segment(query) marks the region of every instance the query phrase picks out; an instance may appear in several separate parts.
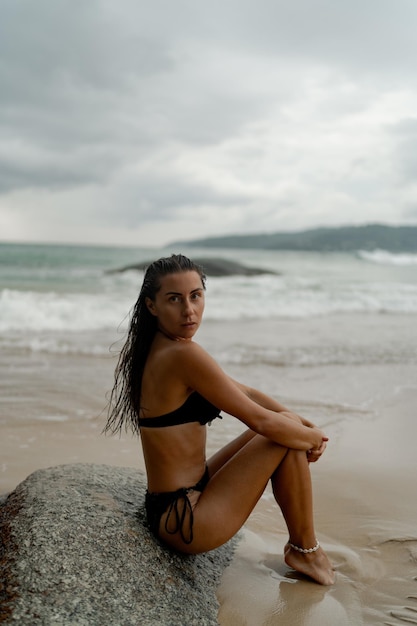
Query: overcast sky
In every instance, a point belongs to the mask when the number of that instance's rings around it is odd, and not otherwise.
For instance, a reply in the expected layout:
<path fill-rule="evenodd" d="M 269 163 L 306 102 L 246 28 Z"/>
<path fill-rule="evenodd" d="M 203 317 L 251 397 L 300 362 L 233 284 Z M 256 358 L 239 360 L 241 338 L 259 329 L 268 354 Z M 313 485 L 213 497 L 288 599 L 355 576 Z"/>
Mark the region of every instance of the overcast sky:
<path fill-rule="evenodd" d="M 0 240 L 78 242 L 160 246 L 175 240 L 233 233 L 267 232 L 361 223 L 417 224 L 417 0 L 210 0 L 35 0 L 0 0 Z"/>

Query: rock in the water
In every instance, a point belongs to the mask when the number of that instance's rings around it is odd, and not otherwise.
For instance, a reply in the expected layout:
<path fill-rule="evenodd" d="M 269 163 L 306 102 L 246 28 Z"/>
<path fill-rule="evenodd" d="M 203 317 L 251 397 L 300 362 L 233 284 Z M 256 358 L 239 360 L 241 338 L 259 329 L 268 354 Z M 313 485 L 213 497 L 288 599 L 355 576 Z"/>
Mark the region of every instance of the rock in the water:
<path fill-rule="evenodd" d="M 225 276 L 240 275 L 249 276 L 267 274 L 278 274 L 270 270 L 246 266 L 232 260 L 220 258 L 194 258 L 193 256 L 192 260 L 199 265 L 201 265 L 205 273 L 209 276 Z M 151 262 L 147 261 L 123 267 L 115 270 L 112 270 L 108 273 L 116 273 L 134 270 L 143 270 L 147 268 Z"/>
<path fill-rule="evenodd" d="M 34 472 L 13 491 L 0 507 L 0 623 L 7 624 L 57 626 L 211 626 L 217 624 L 218 604 L 215 593 L 222 574 L 232 557 L 233 541 L 212 552 L 194 556 L 180 555 L 159 544 L 146 528 L 143 504 L 147 481 L 139 470 L 103 465 L 77 464 L 59 466 Z"/>

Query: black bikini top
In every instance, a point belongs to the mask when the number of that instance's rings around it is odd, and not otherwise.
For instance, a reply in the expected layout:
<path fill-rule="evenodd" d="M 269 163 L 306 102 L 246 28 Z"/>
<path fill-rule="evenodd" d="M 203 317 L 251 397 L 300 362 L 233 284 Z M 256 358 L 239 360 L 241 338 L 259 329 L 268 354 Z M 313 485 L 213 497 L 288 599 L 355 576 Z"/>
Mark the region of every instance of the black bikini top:
<path fill-rule="evenodd" d="M 157 427 L 164 427 L 194 422 L 199 422 L 202 426 L 220 416 L 220 410 L 202 396 L 197 392 L 192 392 L 183 405 L 173 411 L 156 417 L 144 418 L 139 418 L 139 426 L 152 428 Z"/>

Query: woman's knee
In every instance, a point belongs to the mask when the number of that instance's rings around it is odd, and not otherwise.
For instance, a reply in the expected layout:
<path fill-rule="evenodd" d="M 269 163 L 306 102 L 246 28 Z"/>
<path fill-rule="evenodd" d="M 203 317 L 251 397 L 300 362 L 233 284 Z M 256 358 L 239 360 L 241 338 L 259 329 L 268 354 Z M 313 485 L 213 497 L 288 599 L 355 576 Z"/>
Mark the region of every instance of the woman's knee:
<path fill-rule="evenodd" d="M 308 465 L 308 461 L 307 456 L 305 451 L 289 448 L 287 448 L 285 454 L 277 466 L 272 475 L 273 477 L 277 471 L 278 472 L 281 466 L 283 461 L 285 460 L 286 466 L 294 465 L 294 469 L 295 468 L 301 465 L 306 464 Z"/>

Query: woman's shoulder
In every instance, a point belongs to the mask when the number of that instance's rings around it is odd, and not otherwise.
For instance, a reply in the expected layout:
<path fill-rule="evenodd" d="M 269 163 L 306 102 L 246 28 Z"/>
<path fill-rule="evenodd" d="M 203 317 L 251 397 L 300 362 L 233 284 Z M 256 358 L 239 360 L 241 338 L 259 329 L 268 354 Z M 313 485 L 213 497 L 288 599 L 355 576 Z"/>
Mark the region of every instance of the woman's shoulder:
<path fill-rule="evenodd" d="M 172 367 L 173 365 L 178 366 L 195 363 L 205 359 L 211 359 L 208 353 L 201 345 L 194 341 L 169 341 L 159 346 L 154 346 L 150 354 L 151 360 L 155 359 L 160 363 L 167 363 Z"/>
<path fill-rule="evenodd" d="M 215 362 L 208 352 L 198 343 L 194 341 L 176 341 L 167 346 L 167 350 L 164 355 L 164 362 L 169 366 L 181 371 L 189 370 L 195 368 L 200 369 L 210 364 L 213 365 Z"/>
<path fill-rule="evenodd" d="M 210 357 L 210 356 L 206 349 L 201 346 L 198 342 L 193 340 L 191 341 L 182 341 L 176 342 L 178 348 L 178 352 L 186 358 L 193 358 Z"/>
<path fill-rule="evenodd" d="M 177 367 L 190 382 L 191 388 L 196 388 L 194 383 L 197 381 L 201 382 L 202 379 L 211 380 L 215 377 L 223 375 L 222 369 L 213 357 L 209 353 L 206 349 L 202 347 L 199 343 L 193 341 L 191 342 L 184 342 L 178 348 L 176 362 Z"/>

